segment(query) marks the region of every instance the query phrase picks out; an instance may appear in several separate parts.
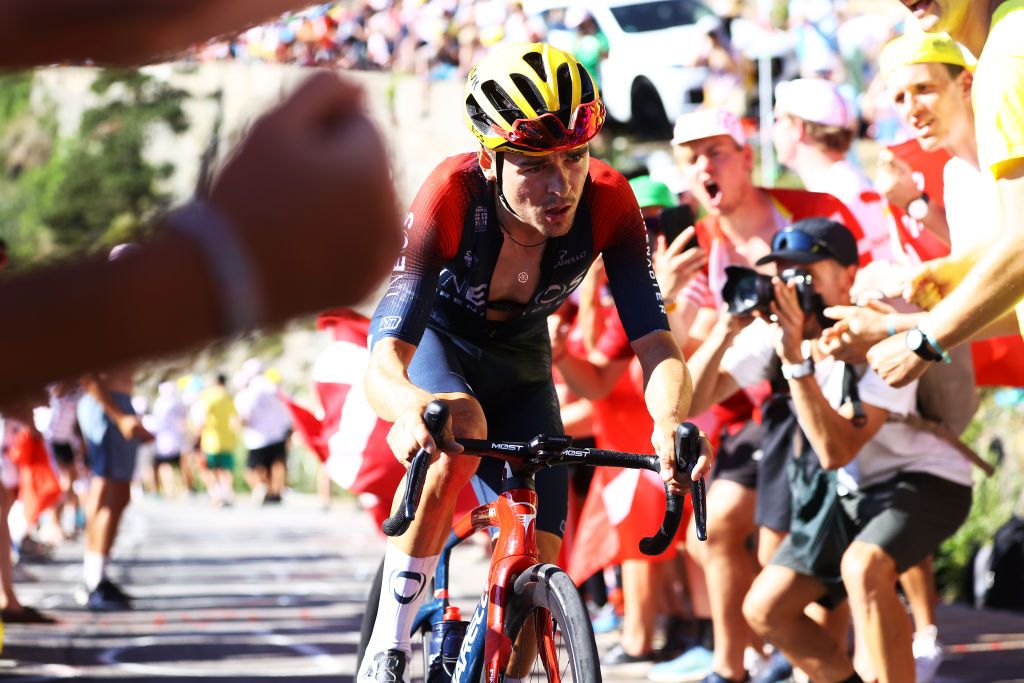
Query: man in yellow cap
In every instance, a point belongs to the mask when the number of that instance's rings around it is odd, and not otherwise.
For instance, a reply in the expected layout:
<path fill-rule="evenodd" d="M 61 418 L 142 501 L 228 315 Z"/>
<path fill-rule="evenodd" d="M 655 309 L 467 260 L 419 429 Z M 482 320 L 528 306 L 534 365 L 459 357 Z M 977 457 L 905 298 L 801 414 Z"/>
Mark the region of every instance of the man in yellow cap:
<path fill-rule="evenodd" d="M 998 249 L 977 248 L 956 257 L 939 261 L 918 279 L 918 286 L 945 297 L 911 331 L 891 337 L 873 347 L 868 356 L 873 368 L 891 384 L 902 385 L 921 375 L 931 362 L 947 359 L 947 349 L 961 344 L 982 333 L 989 335 L 994 331 L 1005 332 L 1015 306 L 1024 298 L 1024 261 L 1018 257 L 1024 245 L 1024 58 L 1024 44 L 1018 39 L 1024 29 L 1024 0 L 1008 0 L 981 3 L 964 0 L 934 0 L 929 3 L 901 0 L 927 32 L 947 32 L 979 57 L 972 90 L 980 168 L 997 202 L 1000 229 Z"/>

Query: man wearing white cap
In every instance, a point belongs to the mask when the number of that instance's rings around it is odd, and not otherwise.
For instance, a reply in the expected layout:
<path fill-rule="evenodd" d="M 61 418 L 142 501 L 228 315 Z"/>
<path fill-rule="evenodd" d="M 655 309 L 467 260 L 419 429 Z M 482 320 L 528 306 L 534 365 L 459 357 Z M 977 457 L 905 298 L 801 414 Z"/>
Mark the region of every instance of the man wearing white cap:
<path fill-rule="evenodd" d="M 699 244 L 708 254 L 707 267 L 678 291 L 663 290 L 673 330 L 682 346 L 700 329 L 709 329 L 723 307 L 722 288 L 726 280 L 725 267 L 733 265 L 757 268 L 756 261 L 770 252 L 772 236 L 798 219 L 826 216 L 847 226 L 861 244 L 864 233 L 853 214 L 834 196 L 802 190 L 758 188 L 752 180 L 753 154 L 738 118 L 724 110 L 706 109 L 681 116 L 676 122 L 672 142 L 675 157 L 691 191 L 707 214 L 696 224 Z M 758 551 L 768 557 L 788 530 L 789 510 L 788 484 L 783 467 L 772 467 L 770 477 L 764 461 L 755 461 L 752 454 L 760 448 L 759 436 L 749 433 L 753 408 L 767 395 L 767 391 L 737 394 L 713 409 L 723 430 L 737 437 L 724 439 L 708 493 L 709 526 L 713 527 L 703 558 L 713 622 L 715 647 L 713 654 L 696 647 L 675 660 L 654 666 L 648 678 L 663 682 L 690 680 L 701 671 L 712 681 L 745 680 L 744 648 L 757 642 L 742 614 L 742 600 L 754 577 L 754 564 L 746 542 L 758 524 L 762 528 Z M 871 259 L 864 249 L 860 255 L 862 264 Z M 736 434 L 742 428 L 747 439 Z"/>
<path fill-rule="evenodd" d="M 893 256 L 890 244 L 890 218 L 883 200 L 866 175 L 846 158 L 853 141 L 856 122 L 851 106 L 839 91 L 837 84 L 829 80 L 816 78 L 803 78 L 781 83 L 776 88 L 773 140 L 780 162 L 795 171 L 808 190 L 828 193 L 841 200 L 857 218 L 865 234 L 859 246 L 860 252 L 869 251 L 874 260 L 891 261 Z"/>

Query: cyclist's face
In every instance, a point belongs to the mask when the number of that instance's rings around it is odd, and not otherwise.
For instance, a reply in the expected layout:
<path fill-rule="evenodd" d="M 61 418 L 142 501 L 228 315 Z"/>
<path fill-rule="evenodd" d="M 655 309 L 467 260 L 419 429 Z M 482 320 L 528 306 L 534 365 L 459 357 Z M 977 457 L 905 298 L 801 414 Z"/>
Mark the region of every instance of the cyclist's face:
<path fill-rule="evenodd" d="M 520 221 L 536 229 L 546 237 L 556 237 L 568 233 L 572 226 L 577 208 L 589 170 L 589 145 L 584 145 L 571 150 L 555 152 L 541 156 L 530 156 L 509 152 L 504 155 L 504 166 L 502 174 L 503 191 L 506 199 Z M 489 178 L 494 177 L 493 172 L 485 170 Z"/>
<path fill-rule="evenodd" d="M 902 66 L 892 70 L 887 79 L 887 85 L 895 106 L 901 118 L 913 131 L 923 149 L 930 151 L 945 145 L 955 144 L 973 131 L 973 112 L 970 99 L 971 85 L 971 74 L 965 70 L 955 79 L 944 64 L 926 63 Z"/>
<path fill-rule="evenodd" d="M 971 9 L 972 0 L 901 0 L 902 4 L 913 13 L 923 30 L 930 32 L 947 32 L 956 37 L 958 30 L 962 28 Z M 987 7 L 988 3 L 976 3 Z"/>
<path fill-rule="evenodd" d="M 701 205 L 710 213 L 727 215 L 743 202 L 752 183 L 750 177 L 752 166 L 752 153 L 749 147 L 741 147 L 729 135 L 719 135 L 674 146 L 674 153 L 678 166 L 686 178 L 690 191 Z"/>

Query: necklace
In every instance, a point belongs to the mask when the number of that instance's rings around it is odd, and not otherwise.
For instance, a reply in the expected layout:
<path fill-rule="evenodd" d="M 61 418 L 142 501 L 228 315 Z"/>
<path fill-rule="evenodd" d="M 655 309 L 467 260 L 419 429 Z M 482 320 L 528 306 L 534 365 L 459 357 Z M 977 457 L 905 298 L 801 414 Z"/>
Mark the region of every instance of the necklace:
<path fill-rule="evenodd" d="M 522 269 L 517 275 L 517 279 L 520 284 L 526 284 L 529 280 L 529 276 L 527 269 L 526 261 L 519 249 L 524 247 L 528 248 L 541 246 L 546 243 L 547 238 L 533 244 L 524 244 L 515 239 L 507 228 L 499 222 L 499 226 L 516 246 L 516 250 L 519 254 L 522 265 Z"/>

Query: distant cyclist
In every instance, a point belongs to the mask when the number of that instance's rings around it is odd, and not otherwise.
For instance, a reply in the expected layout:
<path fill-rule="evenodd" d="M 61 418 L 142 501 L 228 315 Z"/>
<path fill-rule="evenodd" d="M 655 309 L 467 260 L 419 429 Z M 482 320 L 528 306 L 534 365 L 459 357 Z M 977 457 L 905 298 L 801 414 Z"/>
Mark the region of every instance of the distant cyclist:
<path fill-rule="evenodd" d="M 674 479 L 671 464 L 674 427 L 688 416 L 692 380 L 667 325 L 662 298 L 652 271 L 643 219 L 626 179 L 607 165 L 590 157 L 588 144 L 604 124 L 605 110 L 592 76 L 571 55 L 542 43 L 501 46 L 490 53 L 469 75 L 465 93 L 466 123 L 481 143 L 478 151 L 448 158 L 433 171 L 420 190 L 405 223 L 406 239 L 388 290 L 373 317 L 370 338 L 372 353 L 366 380 L 366 395 L 381 418 L 394 423 L 388 441 L 398 459 L 408 462 L 421 446 L 435 454 L 417 517 L 406 535 L 388 542 L 377 621 L 358 675 L 358 681 L 408 681 L 410 627 L 450 527 L 457 493 L 477 473 L 473 488 L 481 499 L 493 499 L 500 485 L 502 463 L 463 456 L 453 438 L 521 439 L 540 433 L 562 433 L 558 404 L 551 376 L 551 348 L 545 318 L 567 299 L 598 255 L 602 255 L 621 319 L 644 370 L 646 404 L 654 422 L 652 442 L 663 463 L 663 477 L 677 494 L 686 490 L 686 482 Z M 566 469 L 553 467 L 536 476 L 540 503 L 536 525 L 542 562 L 557 559 L 567 508 Z M 435 445 L 421 417 L 427 403 L 437 397 L 448 403 L 453 420 Z M 704 456 L 694 476 L 708 472 L 710 457 Z"/>

